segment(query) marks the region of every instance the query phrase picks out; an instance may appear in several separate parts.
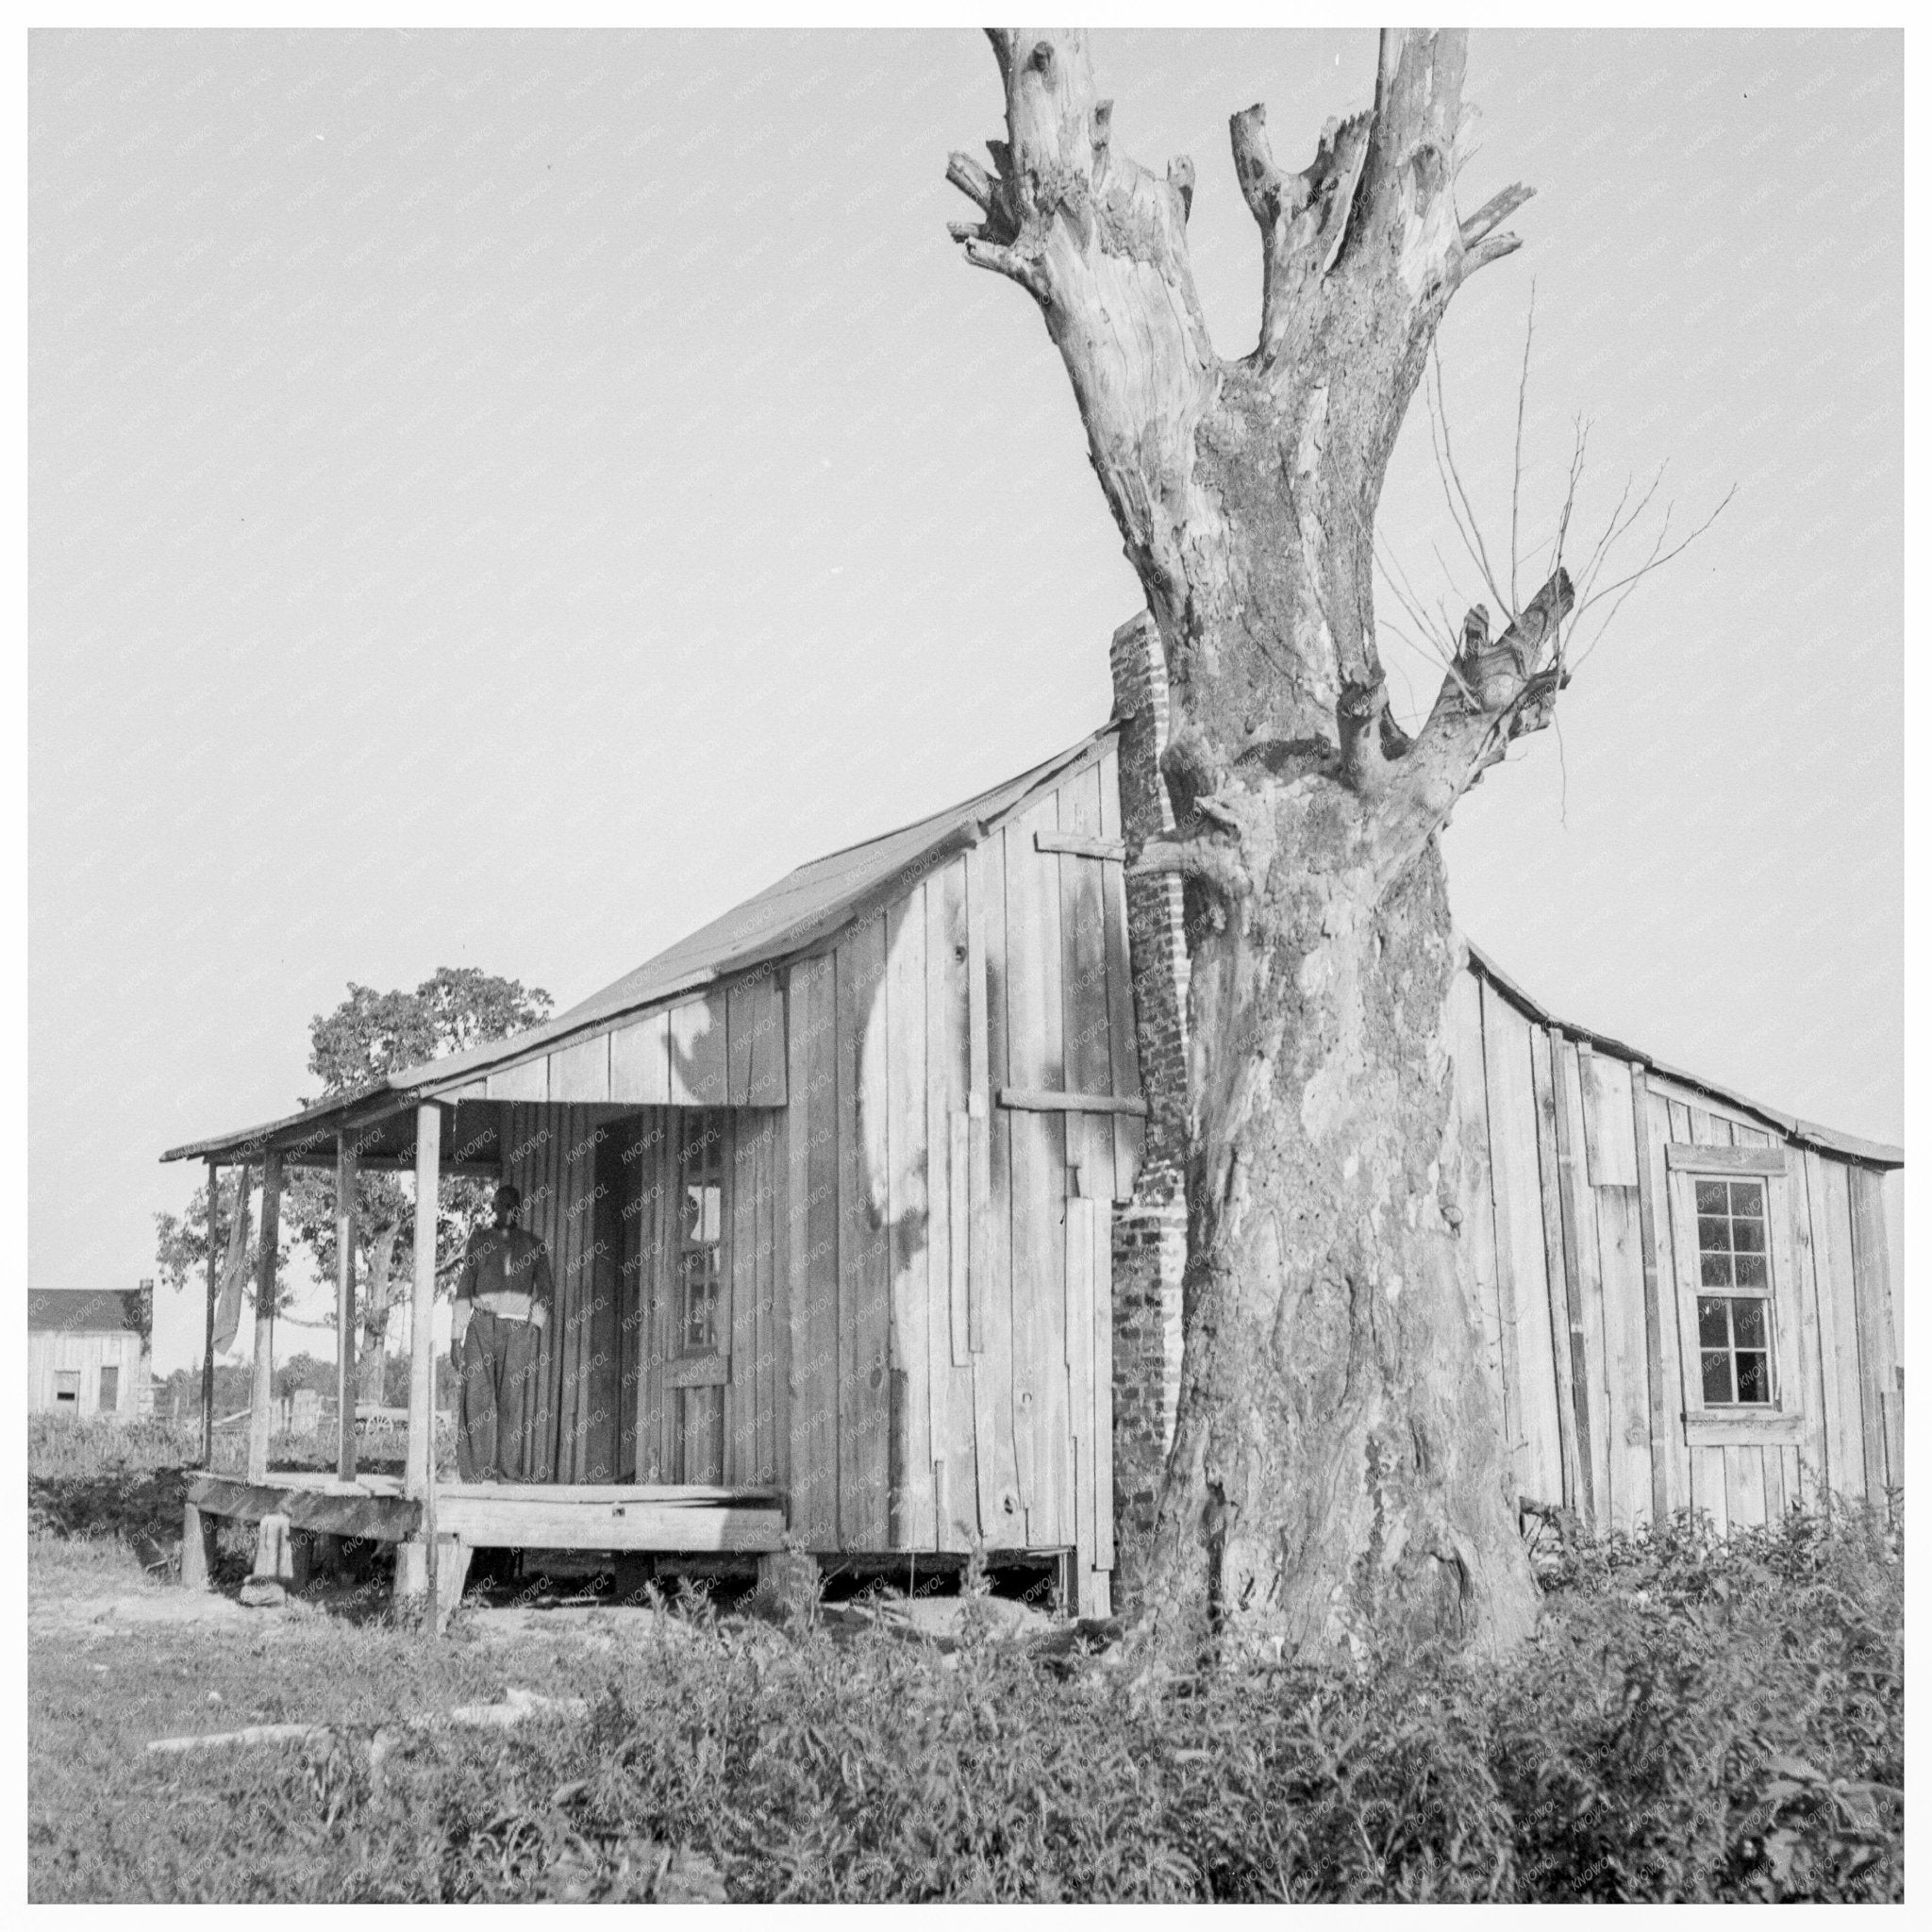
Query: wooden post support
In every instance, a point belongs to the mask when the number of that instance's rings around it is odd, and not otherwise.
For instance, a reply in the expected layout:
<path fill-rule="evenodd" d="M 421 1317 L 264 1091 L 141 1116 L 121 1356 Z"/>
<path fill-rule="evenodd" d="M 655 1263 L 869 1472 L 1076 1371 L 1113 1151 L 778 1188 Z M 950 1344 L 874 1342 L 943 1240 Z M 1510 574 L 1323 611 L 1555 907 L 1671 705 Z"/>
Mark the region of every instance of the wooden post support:
<path fill-rule="evenodd" d="M 396 1545 L 392 1598 L 399 1607 L 408 1601 L 422 1598 L 427 1590 L 427 1547 L 422 1537 L 413 1537 Z"/>
<path fill-rule="evenodd" d="M 289 1517 L 284 1511 L 273 1511 L 261 1518 L 258 1527 L 257 1551 L 253 1569 L 241 1592 L 241 1601 L 251 1607 L 273 1607 L 283 1603 L 289 1591 L 296 1587 L 291 1530 Z"/>
<path fill-rule="evenodd" d="M 207 1266 L 207 1294 L 204 1367 L 202 1380 L 202 1467 L 212 1469 L 214 1402 L 214 1335 L 220 1274 L 220 1246 L 216 1239 L 219 1194 L 219 1165 L 211 1158 L 208 1164 L 208 1251 Z"/>
<path fill-rule="evenodd" d="M 281 1157 L 273 1149 L 264 1155 L 259 1224 L 254 1358 L 251 1399 L 248 1475 L 250 1482 L 262 1484 L 267 1476 L 272 1419 L 273 1368 L 273 1331 L 276 1291 L 276 1257 L 281 1182 Z"/>
<path fill-rule="evenodd" d="M 440 1536 L 435 1541 L 436 1558 L 433 1578 L 434 1628 L 439 1634 L 444 1629 L 462 1598 L 472 1556 L 472 1548 L 458 1536 Z"/>
<path fill-rule="evenodd" d="M 184 1522 L 180 1578 L 183 1589 L 205 1591 L 210 1588 L 215 1551 L 216 1520 L 206 1515 L 194 1505 L 184 1505 Z"/>
<path fill-rule="evenodd" d="M 434 1372 L 432 1328 L 436 1274 L 436 1248 L 441 1116 L 435 1103 L 424 1103 L 417 1108 L 415 1153 L 416 1186 L 413 1285 L 411 1310 L 411 1374 L 407 1442 L 406 1494 L 427 1505 L 434 1462 Z"/>
<path fill-rule="evenodd" d="M 339 1480 L 354 1481 L 356 1470 L 355 1405 L 355 1270 L 358 1229 L 358 1156 L 355 1142 L 347 1132 L 339 1130 L 337 1137 L 337 1210 L 336 1215 L 338 1371 Z"/>

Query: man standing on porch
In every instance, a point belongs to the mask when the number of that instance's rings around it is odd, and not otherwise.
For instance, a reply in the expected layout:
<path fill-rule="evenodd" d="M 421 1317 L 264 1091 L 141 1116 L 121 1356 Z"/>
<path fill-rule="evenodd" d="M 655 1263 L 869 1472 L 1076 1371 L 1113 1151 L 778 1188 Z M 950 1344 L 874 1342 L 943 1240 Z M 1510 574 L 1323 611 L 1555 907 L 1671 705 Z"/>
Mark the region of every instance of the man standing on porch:
<path fill-rule="evenodd" d="M 534 1481 L 541 1340 L 554 1301 L 553 1276 L 544 1244 L 517 1225 L 522 1195 L 507 1183 L 495 1191 L 493 1226 L 472 1235 L 457 1288 L 452 1323 L 452 1357 L 459 1375 L 458 1452 L 460 1475 L 464 1482 Z"/>

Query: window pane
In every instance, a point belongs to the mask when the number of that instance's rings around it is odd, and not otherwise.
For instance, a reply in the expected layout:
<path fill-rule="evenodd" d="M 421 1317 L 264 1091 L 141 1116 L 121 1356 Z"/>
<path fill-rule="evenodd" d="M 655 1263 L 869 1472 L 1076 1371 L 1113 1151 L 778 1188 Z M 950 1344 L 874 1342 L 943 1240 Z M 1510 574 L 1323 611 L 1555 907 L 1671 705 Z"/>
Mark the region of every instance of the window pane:
<path fill-rule="evenodd" d="M 1729 1334 L 1726 1316 L 1726 1302 L 1721 1297 L 1701 1297 L 1698 1306 L 1700 1345 L 1708 1348 L 1724 1348 L 1729 1346 Z"/>
<path fill-rule="evenodd" d="M 1722 1351 L 1705 1351 L 1702 1357 L 1704 1398 L 1707 1404 L 1729 1404 L 1733 1400 L 1729 1374 L 1730 1357 Z"/>
<path fill-rule="evenodd" d="M 1727 1253 L 1731 1246 L 1729 1231 L 1730 1224 L 1723 1217 L 1711 1218 L 1700 1217 L 1698 1226 L 1698 1241 L 1700 1250 L 1707 1253 Z"/>
<path fill-rule="evenodd" d="M 1727 1255 L 1706 1255 L 1701 1257 L 1701 1284 L 1706 1287 L 1728 1287 L 1732 1284 L 1731 1260 Z"/>
<path fill-rule="evenodd" d="M 1746 1216 L 1758 1219 L 1763 1219 L 1762 1187 L 1760 1182 L 1754 1181 L 1734 1181 L 1729 1184 L 1730 1201 L 1730 1212 L 1735 1216 Z"/>
<path fill-rule="evenodd" d="M 1741 1287 L 1763 1288 L 1769 1286 L 1765 1259 L 1761 1254 L 1741 1254 L 1733 1258 L 1737 1284 Z"/>
<path fill-rule="evenodd" d="M 1768 1345 L 1764 1302 L 1754 1298 L 1740 1297 L 1731 1301 L 1731 1311 L 1736 1345 L 1740 1349 L 1765 1349 Z"/>
<path fill-rule="evenodd" d="M 1731 1223 L 1733 1241 L 1738 1252 L 1763 1253 L 1765 1248 L 1765 1227 L 1761 1220 L 1739 1219 Z"/>
<path fill-rule="evenodd" d="M 1728 1200 L 1725 1182 L 1700 1180 L 1695 1183 L 1696 1206 L 1699 1214 L 1723 1214 L 1727 1211 Z"/>
<path fill-rule="evenodd" d="M 1740 1350 L 1736 1357 L 1739 1401 L 1744 1403 L 1768 1403 L 1772 1400 L 1767 1353 Z"/>

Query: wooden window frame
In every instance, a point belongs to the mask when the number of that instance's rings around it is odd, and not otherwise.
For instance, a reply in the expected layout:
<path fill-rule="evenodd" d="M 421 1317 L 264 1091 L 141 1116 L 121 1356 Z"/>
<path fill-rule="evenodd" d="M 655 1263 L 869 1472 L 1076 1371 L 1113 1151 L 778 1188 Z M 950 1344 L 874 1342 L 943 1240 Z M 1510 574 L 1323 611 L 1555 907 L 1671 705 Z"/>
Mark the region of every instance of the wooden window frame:
<path fill-rule="evenodd" d="M 81 1372 L 77 1369 L 55 1369 L 53 1373 L 53 1390 L 56 1408 L 69 1405 L 77 1412 L 81 1407 Z M 71 1383 L 71 1387 L 63 1387 L 63 1383 Z"/>
<path fill-rule="evenodd" d="M 673 1207 L 670 1229 L 670 1281 L 674 1347 L 669 1350 L 666 1381 L 673 1388 L 724 1383 L 728 1375 L 733 1257 L 731 1251 L 732 1206 L 730 1195 L 733 1157 L 732 1117 L 728 1108 L 675 1109 L 678 1116 L 675 1151 Z M 708 1347 L 690 1344 L 685 1274 L 686 1241 L 683 1229 L 684 1194 L 687 1184 L 687 1136 L 694 1127 L 699 1135 L 715 1129 L 715 1178 L 720 1197 L 720 1220 L 716 1243 L 717 1260 L 717 1297 L 713 1317 L 713 1343 Z"/>
<path fill-rule="evenodd" d="M 1782 1445 L 1801 1441 L 1803 1419 L 1797 1344 L 1800 1322 L 1789 1156 L 1783 1147 L 1706 1146 L 1673 1142 L 1664 1148 L 1669 1180 L 1673 1268 L 1679 1315 L 1680 1370 L 1686 1442 L 1692 1447 Z M 1769 1283 L 1764 1295 L 1769 1322 L 1773 1400 L 1767 1405 L 1708 1404 L 1704 1395 L 1698 1303 L 1702 1290 L 1695 1188 L 1697 1180 L 1733 1180 L 1757 1178 L 1764 1189 Z"/>

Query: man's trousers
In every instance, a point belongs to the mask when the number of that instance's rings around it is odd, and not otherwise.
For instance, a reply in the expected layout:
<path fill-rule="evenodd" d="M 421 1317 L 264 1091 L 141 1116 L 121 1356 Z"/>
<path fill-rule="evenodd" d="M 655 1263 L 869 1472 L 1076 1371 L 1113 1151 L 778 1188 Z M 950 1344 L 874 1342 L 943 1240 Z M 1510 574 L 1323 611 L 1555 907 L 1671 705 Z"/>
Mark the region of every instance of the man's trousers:
<path fill-rule="evenodd" d="M 524 1482 L 537 1479 L 538 1375 L 542 1333 L 533 1324 L 499 1318 L 480 1308 L 473 1313 L 461 1345 L 458 1455 L 460 1476 L 464 1482 Z"/>

